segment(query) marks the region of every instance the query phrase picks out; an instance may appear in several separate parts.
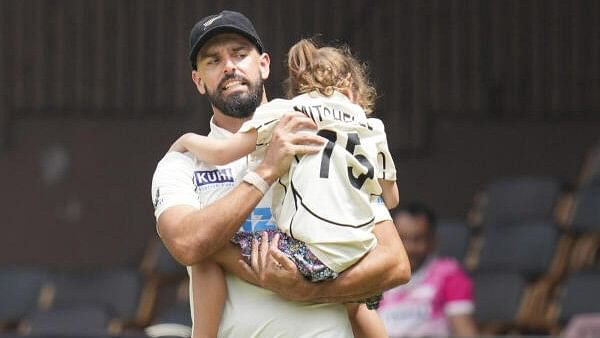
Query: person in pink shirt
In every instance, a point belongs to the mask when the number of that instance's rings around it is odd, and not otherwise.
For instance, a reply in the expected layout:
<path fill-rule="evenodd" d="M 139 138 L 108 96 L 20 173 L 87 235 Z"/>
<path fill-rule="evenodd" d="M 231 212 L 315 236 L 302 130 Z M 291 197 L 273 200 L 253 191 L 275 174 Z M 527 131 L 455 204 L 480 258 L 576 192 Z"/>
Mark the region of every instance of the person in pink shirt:
<path fill-rule="evenodd" d="M 432 210 L 420 203 L 411 203 L 394 211 L 393 216 L 394 222 L 407 251 L 412 269 L 412 277 L 409 283 L 384 292 L 378 312 L 390 337 L 433 337 L 456 336 L 468 337 L 477 335 L 477 329 L 473 316 L 474 308 L 473 285 L 472 281 L 462 268 L 460 263 L 452 257 L 438 257 L 435 253 L 435 228 L 436 217 Z"/>

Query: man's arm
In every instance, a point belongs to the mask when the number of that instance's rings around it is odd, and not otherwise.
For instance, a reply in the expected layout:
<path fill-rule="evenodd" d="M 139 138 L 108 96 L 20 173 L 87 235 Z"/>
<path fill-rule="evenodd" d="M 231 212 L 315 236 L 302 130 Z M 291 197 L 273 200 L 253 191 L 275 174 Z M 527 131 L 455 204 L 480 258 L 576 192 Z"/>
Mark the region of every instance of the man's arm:
<path fill-rule="evenodd" d="M 202 209 L 181 205 L 170 207 L 161 214 L 158 220 L 157 227 L 162 240 L 171 253 L 178 261 L 187 266 L 196 264 L 212 254 L 227 242 L 239 228 L 253 209 L 263 197 L 261 193 L 251 185 L 246 183 L 241 183 L 231 191 L 227 195 Z"/>
<path fill-rule="evenodd" d="M 201 209 L 184 205 L 179 205 L 168 208 L 159 217 L 157 223 L 157 229 L 162 240 L 173 256 L 184 265 L 193 265 L 212 255 L 228 241 L 262 198 L 262 193 L 250 184 L 243 182 L 234 188 L 222 198 Z M 315 153 L 319 151 L 323 142 L 322 138 L 313 134 L 305 133 L 295 133 L 299 130 L 316 128 L 313 121 L 299 113 L 287 113 L 281 118 L 278 126 L 274 129 L 272 138 L 263 162 L 257 167 L 256 172 L 267 184 L 271 184 L 281 175 L 288 170 L 291 161 L 294 155 L 301 154 Z"/>
<path fill-rule="evenodd" d="M 308 299 L 317 300 L 322 302 L 335 300 L 339 301 L 360 300 L 408 282 L 411 276 L 410 264 L 402 242 L 392 221 L 383 221 L 374 227 L 373 232 L 378 241 L 377 246 L 356 264 L 341 274 L 341 276 L 327 284 L 322 288 L 317 288 L 312 284 L 306 295 Z"/>
<path fill-rule="evenodd" d="M 258 281 L 260 286 L 269 289 L 290 300 L 322 302 L 344 302 L 361 300 L 407 282 L 410 278 L 410 264 L 404 248 L 392 221 L 384 221 L 376 225 L 373 231 L 378 241 L 378 245 L 356 264 L 340 274 L 337 279 L 316 283 L 312 283 L 303 278 L 292 261 L 287 258 L 277 247 L 277 241 L 273 240 L 270 245 L 264 240 L 258 245 L 253 246 L 251 267 L 245 267 L 248 274 L 254 273 L 255 277 Z"/>

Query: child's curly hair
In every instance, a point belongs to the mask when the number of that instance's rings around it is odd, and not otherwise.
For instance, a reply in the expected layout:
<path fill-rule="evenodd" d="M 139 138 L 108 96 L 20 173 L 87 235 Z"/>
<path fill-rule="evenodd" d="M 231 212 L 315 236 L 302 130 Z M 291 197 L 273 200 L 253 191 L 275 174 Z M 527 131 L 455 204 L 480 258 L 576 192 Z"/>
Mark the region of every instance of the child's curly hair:
<path fill-rule="evenodd" d="M 312 40 L 302 39 L 291 47 L 288 53 L 288 62 L 289 76 L 284 82 L 287 96 L 290 98 L 307 92 L 316 91 L 325 96 L 331 96 L 335 90 L 344 94 L 353 93 L 355 103 L 361 106 L 367 115 L 373 113 L 376 97 L 376 90 L 368 79 L 366 66 L 353 57 L 348 47 L 318 47 Z"/>

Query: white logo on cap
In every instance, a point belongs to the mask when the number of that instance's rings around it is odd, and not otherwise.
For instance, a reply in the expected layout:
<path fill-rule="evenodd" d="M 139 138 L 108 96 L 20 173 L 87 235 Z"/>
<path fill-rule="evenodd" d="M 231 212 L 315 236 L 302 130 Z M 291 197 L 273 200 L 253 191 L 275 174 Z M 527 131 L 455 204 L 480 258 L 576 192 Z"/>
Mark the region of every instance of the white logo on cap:
<path fill-rule="evenodd" d="M 205 28 L 211 25 L 213 22 L 222 17 L 222 15 L 219 15 L 209 20 L 202 25 L 205 27 Z"/>

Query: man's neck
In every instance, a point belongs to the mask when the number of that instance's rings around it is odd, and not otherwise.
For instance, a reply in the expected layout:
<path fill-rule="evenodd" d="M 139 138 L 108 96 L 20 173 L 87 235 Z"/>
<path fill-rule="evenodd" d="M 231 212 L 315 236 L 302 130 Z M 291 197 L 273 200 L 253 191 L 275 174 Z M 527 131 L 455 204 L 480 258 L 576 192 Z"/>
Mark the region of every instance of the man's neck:
<path fill-rule="evenodd" d="M 215 125 L 228 131 L 232 133 L 236 133 L 240 128 L 244 122 L 250 118 L 238 118 L 229 116 L 224 114 L 218 110 L 214 109 L 213 122 Z"/>

